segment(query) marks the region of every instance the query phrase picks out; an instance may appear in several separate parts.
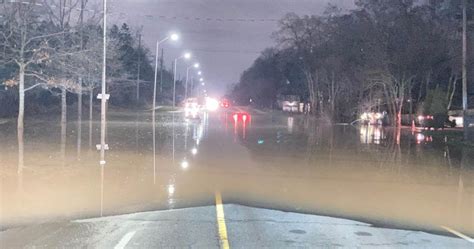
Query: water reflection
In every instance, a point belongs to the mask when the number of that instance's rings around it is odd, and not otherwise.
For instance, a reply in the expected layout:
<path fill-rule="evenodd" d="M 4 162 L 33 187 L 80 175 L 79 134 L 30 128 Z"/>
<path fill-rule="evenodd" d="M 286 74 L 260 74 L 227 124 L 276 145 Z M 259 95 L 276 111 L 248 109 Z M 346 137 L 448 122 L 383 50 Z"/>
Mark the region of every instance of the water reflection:
<path fill-rule="evenodd" d="M 167 187 L 167 208 L 172 209 L 174 208 L 176 203 L 175 196 L 175 190 L 176 192 L 175 185 L 175 181 L 174 176 L 170 178 Z"/>
<path fill-rule="evenodd" d="M 101 163 L 100 164 L 100 217 L 104 216 L 103 215 L 104 209 L 104 182 L 105 168 L 105 164 Z"/>
<path fill-rule="evenodd" d="M 416 138 L 417 144 L 423 144 L 433 142 L 433 137 L 431 136 L 426 136 L 422 133 L 416 133 Z"/>
<path fill-rule="evenodd" d="M 18 155 L 17 176 L 17 189 L 20 194 L 23 192 L 23 180 L 24 160 L 24 127 L 19 125 L 17 129 L 18 150 Z"/>
<path fill-rule="evenodd" d="M 181 165 L 180 163 L 182 169 L 185 170 L 189 167 L 189 163 L 186 158 L 184 158 L 181 163 Z"/>
<path fill-rule="evenodd" d="M 176 120 L 175 113 L 173 113 L 172 116 L 172 120 L 171 124 L 172 128 L 171 138 L 172 144 L 172 162 L 173 166 L 175 164 L 176 148 Z"/>
<path fill-rule="evenodd" d="M 153 184 L 156 184 L 156 114 L 154 109 L 152 112 L 152 127 L 153 153 Z M 173 139 L 173 145 L 174 143 L 174 138 Z M 174 136 L 174 132 L 173 135 Z M 173 149 L 174 150 L 174 146 Z M 174 151 L 173 152 L 174 155 Z"/>
<path fill-rule="evenodd" d="M 384 129 L 382 126 L 366 125 L 362 125 L 360 128 L 360 142 L 363 144 L 380 144 L 382 140 L 386 139 L 385 132 L 384 134 Z"/>
<path fill-rule="evenodd" d="M 294 123 L 294 118 L 290 116 L 287 119 L 288 133 L 291 134 L 293 133 Z"/>
<path fill-rule="evenodd" d="M 62 115 L 61 120 L 61 126 L 60 145 L 60 149 L 61 161 L 63 165 L 64 167 L 66 163 L 66 161 L 65 163 L 66 155 L 66 138 L 67 124 L 66 119 L 64 115 Z"/>
<path fill-rule="evenodd" d="M 82 93 L 78 95 L 79 102 L 78 100 L 78 113 L 76 125 L 77 129 L 77 136 L 76 149 L 77 147 L 76 159 L 79 160 L 81 159 L 82 141 Z M 82 91 L 82 90 L 83 89 L 79 90 Z"/>

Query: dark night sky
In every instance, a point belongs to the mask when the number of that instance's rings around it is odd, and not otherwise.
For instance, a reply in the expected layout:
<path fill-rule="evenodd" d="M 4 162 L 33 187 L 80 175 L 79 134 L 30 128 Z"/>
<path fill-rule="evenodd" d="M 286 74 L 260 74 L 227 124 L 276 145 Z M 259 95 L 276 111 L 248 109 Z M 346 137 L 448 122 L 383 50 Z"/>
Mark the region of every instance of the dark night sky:
<path fill-rule="evenodd" d="M 241 73 L 248 67 L 264 48 L 275 45 L 270 35 L 277 29 L 277 22 L 271 19 L 277 20 L 289 12 L 294 12 L 298 14 L 317 14 L 322 13 L 329 2 L 340 6 L 346 9 L 352 6 L 354 0 L 110 0 L 111 22 L 116 23 L 126 22 L 135 27 L 143 27 L 144 42 L 150 49 L 154 49 L 156 40 L 165 37 L 170 30 L 177 30 L 181 35 L 181 42 L 174 44 L 168 42 L 165 46 L 165 61 L 167 68 L 171 67 L 171 61 L 183 51 L 188 50 L 193 53 L 193 59 L 201 63 L 205 80 L 209 87 L 211 92 L 222 94 L 228 85 L 238 81 Z M 184 76 L 184 65 L 181 61 L 181 67 L 180 74 Z M 234 19 L 245 19 L 248 21 L 240 21 Z M 255 19 L 254 23 L 248 19 Z"/>

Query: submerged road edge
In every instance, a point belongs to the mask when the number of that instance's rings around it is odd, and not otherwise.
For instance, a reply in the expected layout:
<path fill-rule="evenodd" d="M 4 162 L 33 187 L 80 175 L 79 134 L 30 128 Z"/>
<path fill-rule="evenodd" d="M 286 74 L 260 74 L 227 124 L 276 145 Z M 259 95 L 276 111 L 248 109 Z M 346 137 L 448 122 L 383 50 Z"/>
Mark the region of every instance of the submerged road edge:
<path fill-rule="evenodd" d="M 474 239 L 471 238 L 464 234 L 449 227 L 445 226 L 440 226 L 440 227 L 453 234 L 469 242 L 474 243 Z"/>

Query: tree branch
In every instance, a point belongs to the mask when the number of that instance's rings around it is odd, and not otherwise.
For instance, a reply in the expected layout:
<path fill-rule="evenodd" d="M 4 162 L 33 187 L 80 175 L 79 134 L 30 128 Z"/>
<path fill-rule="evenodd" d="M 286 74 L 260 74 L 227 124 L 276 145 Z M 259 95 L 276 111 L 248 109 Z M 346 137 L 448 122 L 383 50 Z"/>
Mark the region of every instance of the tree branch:
<path fill-rule="evenodd" d="M 25 92 L 29 91 L 39 86 L 43 86 L 45 87 L 49 86 L 45 83 L 38 83 L 36 84 L 24 89 Z"/>

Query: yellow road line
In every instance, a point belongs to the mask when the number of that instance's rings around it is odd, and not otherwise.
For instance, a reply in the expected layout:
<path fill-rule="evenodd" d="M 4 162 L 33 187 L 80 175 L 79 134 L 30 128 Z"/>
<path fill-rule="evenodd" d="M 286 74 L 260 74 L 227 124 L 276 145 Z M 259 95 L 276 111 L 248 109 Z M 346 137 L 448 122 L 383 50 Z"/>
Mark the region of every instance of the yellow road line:
<path fill-rule="evenodd" d="M 443 226 L 440 227 L 442 228 L 453 234 L 454 234 L 459 237 L 469 242 L 474 243 L 474 239 L 469 237 L 468 236 L 463 234 L 460 232 L 453 229 L 449 227 Z"/>
<path fill-rule="evenodd" d="M 220 243 L 222 249 L 230 249 L 229 244 L 226 226 L 224 213 L 224 209 L 223 207 L 221 193 L 216 191 L 215 195 L 216 207 L 216 211 L 218 228 Z"/>

